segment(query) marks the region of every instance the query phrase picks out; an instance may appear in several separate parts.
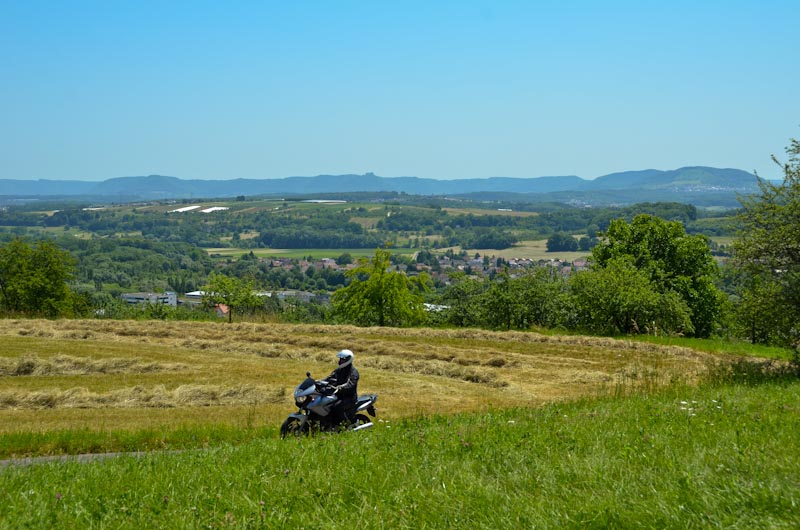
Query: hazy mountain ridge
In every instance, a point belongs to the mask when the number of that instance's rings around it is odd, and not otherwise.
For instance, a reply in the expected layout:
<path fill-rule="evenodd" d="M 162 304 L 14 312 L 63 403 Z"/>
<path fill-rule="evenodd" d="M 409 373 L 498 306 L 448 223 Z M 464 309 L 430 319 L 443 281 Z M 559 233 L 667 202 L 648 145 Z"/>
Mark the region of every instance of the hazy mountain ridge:
<path fill-rule="evenodd" d="M 541 200 L 555 200 L 560 202 L 589 200 L 594 196 L 603 196 L 604 202 L 613 201 L 615 196 L 619 195 L 619 202 L 628 202 L 638 196 L 646 196 L 646 200 L 657 200 L 659 193 L 665 196 L 712 193 L 716 195 L 722 194 L 734 198 L 737 193 L 746 193 L 758 190 L 758 176 L 741 170 L 694 166 L 665 171 L 651 169 L 614 173 L 589 180 L 574 176 L 551 176 L 527 178 L 499 177 L 445 180 L 414 177 L 381 177 L 372 173 L 339 175 L 297 176 L 274 179 L 198 180 L 156 175 L 111 178 L 100 182 L 77 181 L 0 179 L 0 195 L 20 197 L 87 196 L 129 200 L 176 199 L 266 195 L 279 196 L 347 192 L 395 192 L 416 195 L 439 195 L 510 194 Z M 693 202 L 690 197 L 685 197 L 685 202 Z"/>

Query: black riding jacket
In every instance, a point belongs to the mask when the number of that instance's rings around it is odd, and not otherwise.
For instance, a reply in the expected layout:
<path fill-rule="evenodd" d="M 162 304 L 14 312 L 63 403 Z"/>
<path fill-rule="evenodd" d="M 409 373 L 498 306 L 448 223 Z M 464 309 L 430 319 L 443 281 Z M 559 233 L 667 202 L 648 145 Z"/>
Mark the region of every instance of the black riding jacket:
<path fill-rule="evenodd" d="M 342 368 L 336 368 L 327 379 L 329 383 L 340 388 L 337 394 L 340 399 L 353 399 L 357 398 L 357 390 L 359 374 L 353 363 Z"/>

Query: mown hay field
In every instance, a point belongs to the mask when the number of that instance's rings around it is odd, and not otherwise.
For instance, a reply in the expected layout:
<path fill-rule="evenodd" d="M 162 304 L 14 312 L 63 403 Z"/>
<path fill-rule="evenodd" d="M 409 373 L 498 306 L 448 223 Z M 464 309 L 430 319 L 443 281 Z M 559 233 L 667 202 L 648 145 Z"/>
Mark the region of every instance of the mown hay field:
<path fill-rule="evenodd" d="M 101 431 L 181 428 L 210 424 L 254 427 L 277 426 L 293 408 L 292 391 L 309 370 L 316 379 L 328 375 L 335 365 L 335 353 L 344 347 L 354 351 L 361 376 L 360 392 L 377 392 L 379 417 L 384 419 L 529 406 L 611 392 L 619 389 L 694 381 L 710 366 L 713 356 L 685 348 L 611 339 L 473 330 L 402 329 L 312 325 L 83 320 L 0 320 L 0 434 L 80 429 Z"/>

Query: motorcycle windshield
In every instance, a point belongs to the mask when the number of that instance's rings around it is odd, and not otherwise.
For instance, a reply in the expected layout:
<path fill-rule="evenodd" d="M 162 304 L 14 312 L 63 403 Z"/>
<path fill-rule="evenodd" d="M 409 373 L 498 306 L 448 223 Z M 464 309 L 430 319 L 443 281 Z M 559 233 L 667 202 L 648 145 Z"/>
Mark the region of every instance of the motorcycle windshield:
<path fill-rule="evenodd" d="M 296 389 L 294 393 L 296 397 L 300 397 L 304 396 L 309 395 L 314 392 L 315 388 L 315 381 L 310 378 L 306 378 Z"/>

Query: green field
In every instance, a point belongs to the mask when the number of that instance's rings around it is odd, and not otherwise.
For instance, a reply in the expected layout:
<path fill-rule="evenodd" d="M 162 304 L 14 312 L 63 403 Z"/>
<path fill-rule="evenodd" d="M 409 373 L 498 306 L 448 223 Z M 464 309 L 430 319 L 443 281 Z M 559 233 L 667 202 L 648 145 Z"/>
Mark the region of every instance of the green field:
<path fill-rule="evenodd" d="M 22 465 L 7 462 L 0 466 L 0 528 L 583 528 L 796 528 L 800 523 L 800 380 L 785 362 L 749 360 L 729 354 L 723 342 L 654 344 L 634 340 L 474 330 L 405 329 L 285 324 L 37 320 L 0 320 L 0 458 L 126 451 L 149 452 L 90 461 L 67 459 Z M 371 430 L 280 441 L 277 427 L 292 407 L 291 391 L 308 370 L 320 378 L 331 370 L 335 350 L 353 348 L 362 377 L 360 391 L 378 393 L 378 422 Z"/>
<path fill-rule="evenodd" d="M 571 262 L 580 259 L 589 257 L 592 253 L 587 251 L 565 252 L 548 252 L 546 246 L 547 239 L 540 240 L 530 240 L 520 241 L 512 247 L 500 250 L 494 249 L 471 249 L 467 250 L 469 255 L 478 254 L 497 258 L 510 259 L 518 259 L 525 258 L 535 260 L 558 260 L 567 262 Z M 459 246 L 453 249 L 458 252 L 462 250 Z M 395 252 L 394 248 L 391 252 Z"/>
<path fill-rule="evenodd" d="M 737 238 L 733 236 L 714 236 L 710 238 L 710 239 L 720 245 L 724 245 L 727 247 L 731 246 Z"/>
<path fill-rule="evenodd" d="M 797 528 L 800 523 L 800 451 L 796 442 L 800 420 L 800 384 L 765 383 L 757 386 L 739 385 L 674 389 L 660 393 L 450 416 L 425 416 L 381 423 L 370 431 L 296 440 L 279 440 L 267 429 L 262 436 L 236 446 L 227 443 L 175 454 L 165 453 L 84 463 L 66 461 L 0 470 L 0 526 L 11 528 L 322 528 L 327 529 L 576 528 Z"/>

